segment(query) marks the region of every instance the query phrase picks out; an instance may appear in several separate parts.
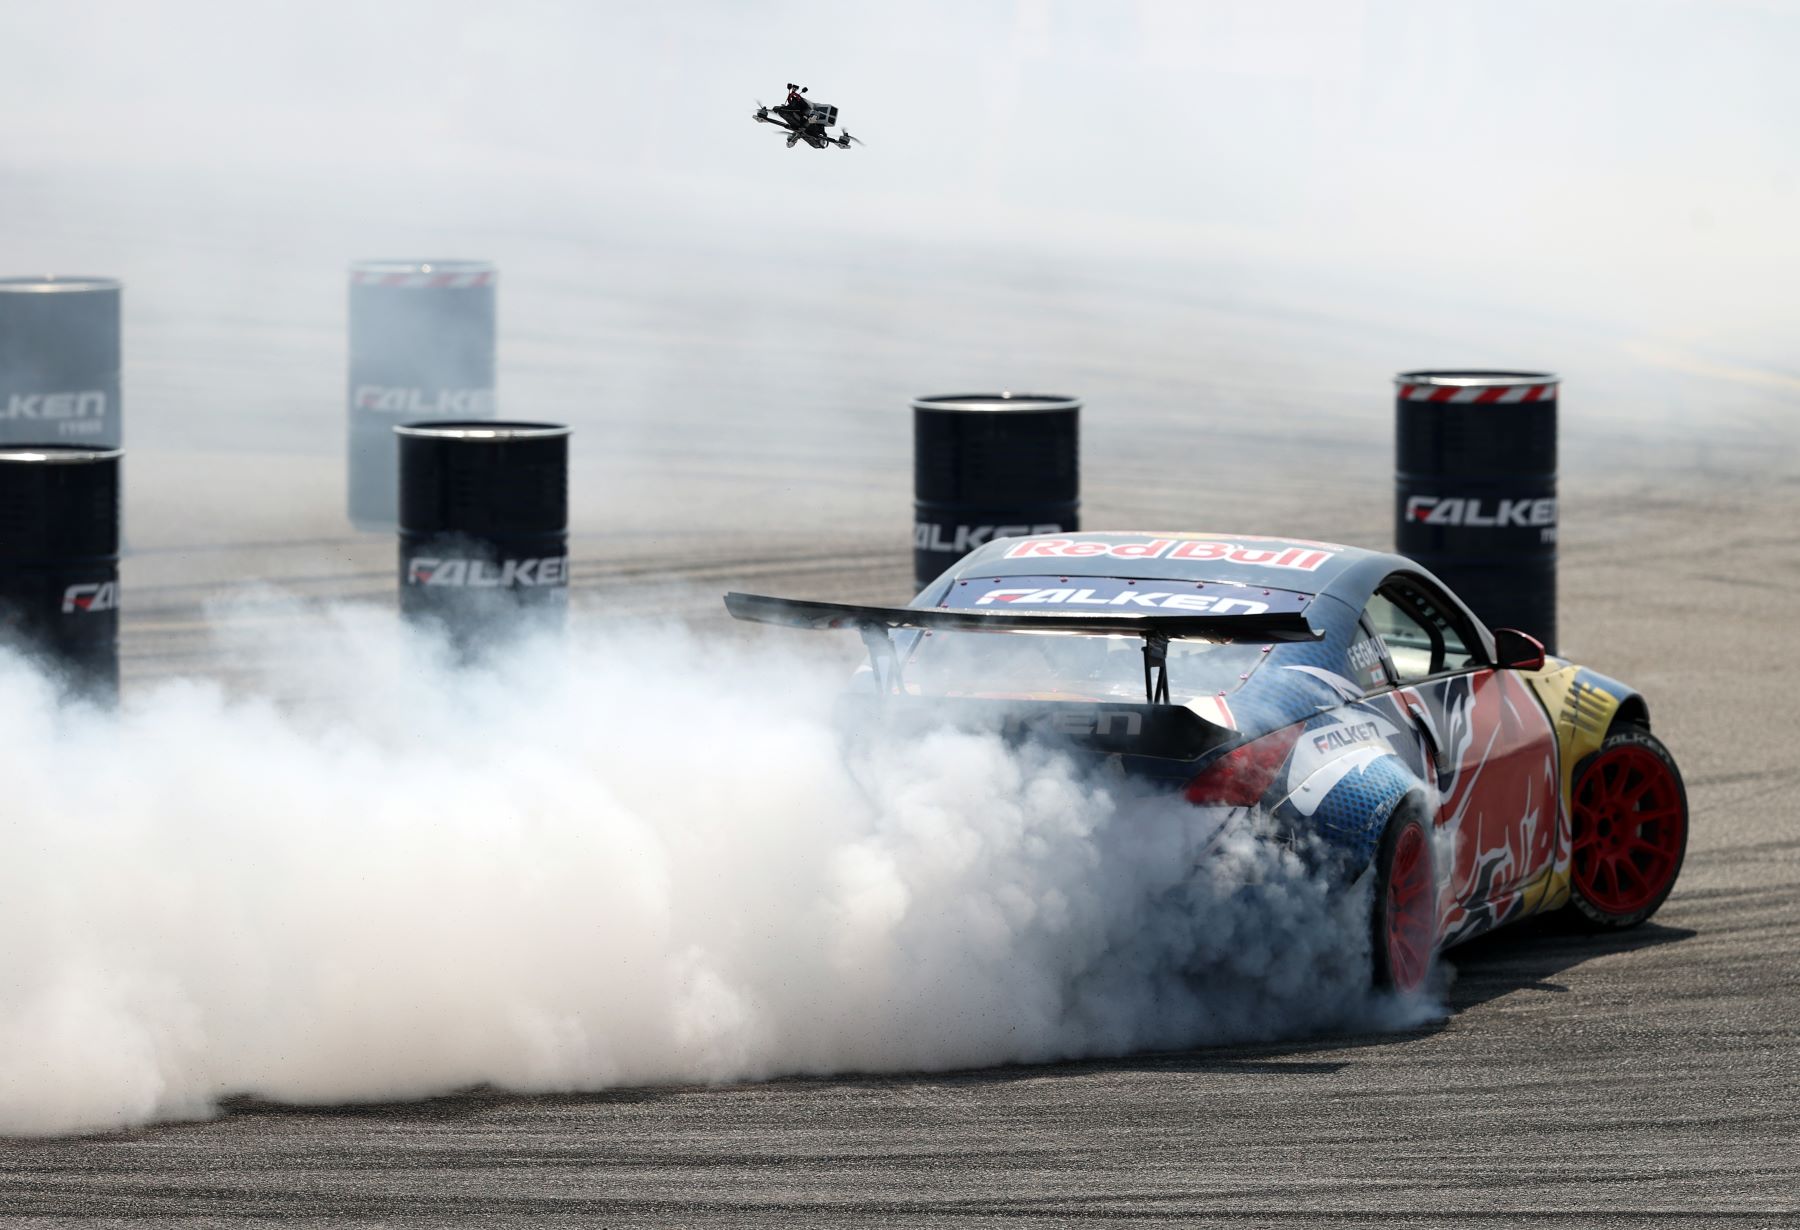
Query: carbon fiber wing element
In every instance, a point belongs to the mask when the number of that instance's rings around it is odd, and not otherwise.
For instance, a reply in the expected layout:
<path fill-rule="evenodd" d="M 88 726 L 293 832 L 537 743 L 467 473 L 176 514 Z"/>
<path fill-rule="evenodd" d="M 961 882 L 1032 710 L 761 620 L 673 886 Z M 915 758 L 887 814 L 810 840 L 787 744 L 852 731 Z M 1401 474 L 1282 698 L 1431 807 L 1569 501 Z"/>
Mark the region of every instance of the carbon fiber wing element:
<path fill-rule="evenodd" d="M 1312 641 L 1322 637 L 1299 612 L 1271 612 L 1255 614 L 1132 614 L 1069 612 L 984 611 L 879 607 L 782 598 L 731 592 L 723 598 L 728 612 L 738 620 L 814 630 L 932 630 L 994 632 L 1053 632 L 1083 635 L 1124 635 L 1175 639 L 1185 637 L 1278 641 Z"/>

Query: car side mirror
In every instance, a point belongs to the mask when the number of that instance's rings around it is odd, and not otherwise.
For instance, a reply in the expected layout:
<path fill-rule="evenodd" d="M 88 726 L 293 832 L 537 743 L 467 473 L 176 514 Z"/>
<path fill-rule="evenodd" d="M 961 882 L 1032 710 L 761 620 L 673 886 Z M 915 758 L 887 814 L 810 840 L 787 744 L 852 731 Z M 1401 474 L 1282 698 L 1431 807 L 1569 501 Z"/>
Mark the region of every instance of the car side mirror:
<path fill-rule="evenodd" d="M 1495 653 L 1497 664 L 1500 668 L 1530 671 L 1542 668 L 1546 658 L 1546 651 L 1541 641 L 1519 630 L 1508 628 L 1494 630 Z"/>

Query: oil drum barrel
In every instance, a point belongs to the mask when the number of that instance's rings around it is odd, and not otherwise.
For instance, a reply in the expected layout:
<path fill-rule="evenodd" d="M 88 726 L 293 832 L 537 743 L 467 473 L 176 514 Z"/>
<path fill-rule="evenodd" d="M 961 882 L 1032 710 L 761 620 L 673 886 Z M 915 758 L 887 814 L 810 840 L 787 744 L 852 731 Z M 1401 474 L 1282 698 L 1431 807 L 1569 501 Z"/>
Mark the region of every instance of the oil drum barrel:
<path fill-rule="evenodd" d="M 360 261 L 351 266 L 349 278 L 348 511 L 352 524 L 363 530 L 390 530 L 396 525 L 396 425 L 425 420 L 475 420 L 492 418 L 495 412 L 495 267 L 486 261 Z"/>
<path fill-rule="evenodd" d="M 1490 628 L 1511 627 L 1531 634 L 1553 651 L 1556 645 L 1557 483 L 1557 375 L 1539 372 L 1448 370 L 1403 372 L 1396 377 L 1396 551 L 1418 561 L 1448 584 Z"/>
<path fill-rule="evenodd" d="M 117 695 L 121 451 L 57 445 L 22 446 L 0 446 L 0 633 L 10 645 L 45 660 L 69 692 L 107 702 Z"/>
<path fill-rule="evenodd" d="M 920 397 L 913 402 L 915 481 L 914 553 L 916 585 L 924 586 L 971 551 L 994 538 L 1078 530 L 1079 496 L 1079 400 L 1071 397 L 1020 393 Z"/>
<path fill-rule="evenodd" d="M 395 428 L 399 457 L 399 578 L 401 611 L 407 618 L 440 620 L 456 640 L 466 643 L 524 622 L 560 624 L 567 605 L 567 481 L 569 428 L 560 424 L 490 421 L 423 422 Z"/>
<path fill-rule="evenodd" d="M 121 284 L 105 277 L 0 277 L 0 446 L 53 444 L 110 449 L 121 446 Z"/>

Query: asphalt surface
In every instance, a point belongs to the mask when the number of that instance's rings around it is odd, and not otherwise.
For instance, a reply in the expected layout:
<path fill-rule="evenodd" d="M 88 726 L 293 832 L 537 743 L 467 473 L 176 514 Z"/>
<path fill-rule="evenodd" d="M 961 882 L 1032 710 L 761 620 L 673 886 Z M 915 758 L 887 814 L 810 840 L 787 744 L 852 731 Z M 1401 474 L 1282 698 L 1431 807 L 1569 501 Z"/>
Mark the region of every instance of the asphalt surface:
<path fill-rule="evenodd" d="M 233 1225 L 274 1218 L 312 1224 L 941 1224 L 1784 1225 L 1800 1220 L 1800 819 L 1790 700 L 1800 484 L 1756 468 L 1714 472 L 1682 460 L 1665 471 L 1564 485 L 1563 618 L 1568 652 L 1644 687 L 1656 726 L 1686 770 L 1694 828 L 1679 887 L 1650 925 L 1621 936 L 1582 936 L 1552 923 L 1527 924 L 1452 953 L 1455 979 L 1442 1023 L 1399 1035 L 1325 1038 L 1089 1063 L 861 1079 L 804 1079 L 724 1087 L 618 1089 L 570 1096 L 514 1096 L 494 1090 L 392 1106 L 294 1107 L 230 1102 L 218 1118 L 75 1139 L 0 1142 L 0 1217 L 50 1225 L 71 1219 Z M 752 535 L 578 541 L 577 600 L 584 619 L 670 602 L 703 618 L 713 594 L 734 585 L 832 598 L 893 598 L 907 587 L 905 553 L 887 538 L 763 542 L 754 557 Z M 248 548 L 148 551 L 127 561 L 147 591 L 127 624 L 128 680 L 192 670 L 206 652 L 193 595 L 213 592 L 206 561 Z M 1351 483 L 1327 526 L 1319 499 L 1245 485 L 1235 523 L 1381 543 L 1386 509 Z M 342 534 L 338 562 L 311 583 L 298 567 L 293 592 L 365 594 L 370 602 L 391 583 L 391 546 Z M 1098 484 L 1089 508 L 1145 498 L 1126 484 Z M 317 562 L 335 555 L 300 543 L 286 549 Z"/>

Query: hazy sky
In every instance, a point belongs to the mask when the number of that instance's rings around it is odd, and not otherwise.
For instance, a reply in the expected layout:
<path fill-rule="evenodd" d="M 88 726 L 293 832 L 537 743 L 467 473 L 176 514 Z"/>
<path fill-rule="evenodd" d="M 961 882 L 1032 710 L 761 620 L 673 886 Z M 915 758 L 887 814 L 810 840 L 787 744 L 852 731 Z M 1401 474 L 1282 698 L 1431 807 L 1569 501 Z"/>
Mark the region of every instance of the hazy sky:
<path fill-rule="evenodd" d="M 1472 298 L 1557 304 L 1775 363 L 1786 343 L 1800 252 L 1790 224 L 1800 200 L 1800 5 L 1744 0 L 1432 3 L 1321 0 L 1209 3 L 628 4 L 419 2 L 5 2 L 9 69 L 0 84 L 0 156 L 10 177 L 47 164 L 146 164 L 249 175 L 282 169 L 349 197 L 374 189 L 417 211 L 400 181 L 424 169 L 557 181 L 754 232 L 804 208 L 835 228 L 1159 252 L 1167 257 L 1278 262 L 1450 286 Z M 791 151 L 747 121 L 753 97 L 773 99 L 790 77 L 837 105 L 866 150 Z"/>

